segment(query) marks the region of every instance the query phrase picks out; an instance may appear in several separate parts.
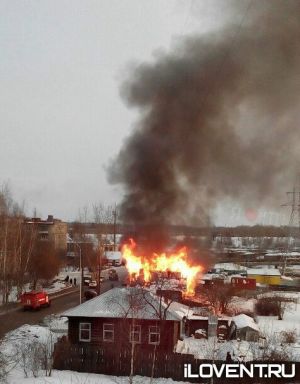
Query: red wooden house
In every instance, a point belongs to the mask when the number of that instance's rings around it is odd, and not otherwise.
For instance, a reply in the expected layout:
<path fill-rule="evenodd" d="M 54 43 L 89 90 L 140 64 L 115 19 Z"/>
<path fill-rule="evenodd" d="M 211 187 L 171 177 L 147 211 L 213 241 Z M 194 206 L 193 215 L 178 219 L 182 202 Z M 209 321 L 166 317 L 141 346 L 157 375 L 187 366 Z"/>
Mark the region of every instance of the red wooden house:
<path fill-rule="evenodd" d="M 152 349 L 155 345 L 157 350 L 173 351 L 175 345 L 180 336 L 180 317 L 168 310 L 162 299 L 143 289 L 131 287 L 132 288 L 115 288 L 64 313 L 63 316 L 68 317 L 69 321 L 68 339 L 71 344 L 78 345 L 87 345 L 103 347 L 113 350 L 123 350 L 135 343 L 136 350 L 143 350 Z"/>

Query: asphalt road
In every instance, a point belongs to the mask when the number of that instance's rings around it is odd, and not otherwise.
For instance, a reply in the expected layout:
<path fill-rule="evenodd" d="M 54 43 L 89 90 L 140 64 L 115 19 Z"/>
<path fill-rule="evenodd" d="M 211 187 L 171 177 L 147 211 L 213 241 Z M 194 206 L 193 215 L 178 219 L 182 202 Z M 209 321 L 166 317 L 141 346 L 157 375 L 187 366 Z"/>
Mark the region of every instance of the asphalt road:
<path fill-rule="evenodd" d="M 42 308 L 37 311 L 24 311 L 22 307 L 14 311 L 11 311 L 6 314 L 0 314 L 0 339 L 8 332 L 21 326 L 21 325 L 28 324 L 32 325 L 34 324 L 38 324 L 42 321 L 45 316 L 52 314 L 58 314 L 79 304 L 79 290 L 68 294 L 51 300 L 51 306 Z"/>
<path fill-rule="evenodd" d="M 29 325 L 37 324 L 41 323 L 46 316 L 53 314 L 60 314 L 69 309 L 79 305 L 79 288 L 74 292 L 64 294 L 60 297 L 55 298 L 51 298 L 51 306 L 48 308 L 42 308 L 37 311 L 24 311 L 21 306 L 16 310 L 11 311 L 5 314 L 0 314 L 0 340 L 8 332 L 21 326 L 25 324 L 31 324 Z M 119 277 L 119 281 L 114 281 L 104 280 L 101 284 L 101 293 L 103 293 L 110 289 L 114 287 L 120 287 L 125 280 L 127 275 L 126 268 L 120 267 L 116 269 Z"/>

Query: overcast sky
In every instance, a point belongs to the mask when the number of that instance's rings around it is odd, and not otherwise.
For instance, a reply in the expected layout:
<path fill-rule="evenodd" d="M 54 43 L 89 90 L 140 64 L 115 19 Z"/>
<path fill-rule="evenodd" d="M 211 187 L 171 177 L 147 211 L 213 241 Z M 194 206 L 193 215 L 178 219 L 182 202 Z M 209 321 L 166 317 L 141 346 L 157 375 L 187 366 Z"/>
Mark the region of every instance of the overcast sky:
<path fill-rule="evenodd" d="M 215 1 L 159 0 L 59 0 L 27 1 L 1 0 L 0 5 L 0 78 L 1 132 L 0 173 L 1 183 L 9 182 L 16 200 L 25 200 L 27 213 L 31 216 L 34 206 L 43 218 L 49 213 L 66 220 L 76 219 L 78 208 L 97 202 L 108 204 L 121 201 L 122 189 L 110 186 L 106 179 L 105 167 L 118 152 L 125 137 L 131 130 L 137 115 L 124 104 L 119 94 L 119 87 L 131 63 L 147 61 L 159 50 L 168 49 L 181 37 L 195 31 L 202 33 L 215 27 L 226 15 L 226 2 L 222 1 L 223 7 L 217 6 Z"/>

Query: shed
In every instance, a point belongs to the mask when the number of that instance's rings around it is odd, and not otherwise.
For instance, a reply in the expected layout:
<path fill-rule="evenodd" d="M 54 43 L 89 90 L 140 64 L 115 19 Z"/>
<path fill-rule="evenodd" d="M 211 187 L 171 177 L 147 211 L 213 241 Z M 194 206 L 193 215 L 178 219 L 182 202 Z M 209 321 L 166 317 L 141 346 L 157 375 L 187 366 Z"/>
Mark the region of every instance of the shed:
<path fill-rule="evenodd" d="M 255 323 L 254 319 L 244 314 L 239 314 L 241 315 L 234 316 L 232 319 L 230 327 L 229 338 L 232 339 L 238 339 L 248 341 L 258 341 L 260 332 L 259 328 L 257 323 Z"/>

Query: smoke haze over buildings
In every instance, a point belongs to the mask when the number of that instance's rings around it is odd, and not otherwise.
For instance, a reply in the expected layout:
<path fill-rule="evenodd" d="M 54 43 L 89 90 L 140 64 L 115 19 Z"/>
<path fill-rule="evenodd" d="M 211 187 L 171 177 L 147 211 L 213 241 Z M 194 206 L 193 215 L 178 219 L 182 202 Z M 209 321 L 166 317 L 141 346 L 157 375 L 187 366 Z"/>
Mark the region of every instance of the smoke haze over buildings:
<path fill-rule="evenodd" d="M 167 223 L 205 224 L 212 210 L 220 199 L 229 197 L 245 206 L 273 206 L 281 203 L 298 170 L 299 131 L 300 53 L 300 1 L 280 0 L 267 1 L 232 2 L 232 21 L 215 32 L 180 39 L 169 52 L 156 54 L 152 62 L 140 63 L 134 66 L 121 88 L 121 93 L 128 105 L 139 110 L 140 118 L 109 170 L 109 181 L 123 186 L 125 195 L 121 207 L 122 218 L 128 223 L 157 225 L 162 226 Z"/>

